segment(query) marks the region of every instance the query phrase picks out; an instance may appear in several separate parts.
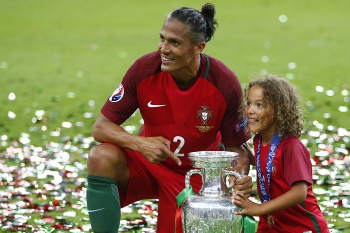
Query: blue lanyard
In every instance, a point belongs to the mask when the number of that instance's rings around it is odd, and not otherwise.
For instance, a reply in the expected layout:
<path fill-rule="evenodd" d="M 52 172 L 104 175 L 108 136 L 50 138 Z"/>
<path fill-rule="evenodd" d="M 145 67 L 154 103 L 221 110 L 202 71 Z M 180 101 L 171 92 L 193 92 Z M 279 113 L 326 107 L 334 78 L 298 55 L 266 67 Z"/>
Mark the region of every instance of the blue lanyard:
<path fill-rule="evenodd" d="M 262 198 L 263 203 L 269 201 L 270 199 L 270 185 L 272 172 L 273 161 L 275 154 L 277 148 L 280 140 L 280 138 L 276 132 L 274 135 L 270 145 L 268 156 L 266 163 L 266 174 L 268 186 L 267 188 L 269 189 L 268 192 L 265 185 L 265 179 L 262 172 L 260 159 L 261 155 L 260 156 L 261 151 L 260 147 L 261 147 L 262 136 L 261 135 L 258 144 L 256 159 L 256 166 L 260 191 Z"/>

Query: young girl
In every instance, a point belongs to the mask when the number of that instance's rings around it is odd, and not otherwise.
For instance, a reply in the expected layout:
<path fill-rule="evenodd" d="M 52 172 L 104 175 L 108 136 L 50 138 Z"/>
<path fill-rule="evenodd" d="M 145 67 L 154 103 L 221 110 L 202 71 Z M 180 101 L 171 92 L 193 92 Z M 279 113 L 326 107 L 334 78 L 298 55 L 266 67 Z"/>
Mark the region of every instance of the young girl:
<path fill-rule="evenodd" d="M 291 84 L 282 78 L 272 75 L 267 75 L 249 83 L 245 90 L 246 103 L 244 107 L 244 112 L 248 121 L 248 130 L 255 134 L 254 139 L 255 162 L 257 174 L 258 192 L 262 204 L 258 204 L 248 199 L 239 191 L 234 197 L 234 203 L 242 207 L 242 211 L 235 213 L 254 216 L 260 216 L 257 232 L 285 232 L 298 233 L 329 232 L 326 222 L 317 203 L 316 197 L 312 192 L 312 168 L 309 152 L 299 139 L 303 126 L 303 115 L 299 105 L 299 96 Z"/>

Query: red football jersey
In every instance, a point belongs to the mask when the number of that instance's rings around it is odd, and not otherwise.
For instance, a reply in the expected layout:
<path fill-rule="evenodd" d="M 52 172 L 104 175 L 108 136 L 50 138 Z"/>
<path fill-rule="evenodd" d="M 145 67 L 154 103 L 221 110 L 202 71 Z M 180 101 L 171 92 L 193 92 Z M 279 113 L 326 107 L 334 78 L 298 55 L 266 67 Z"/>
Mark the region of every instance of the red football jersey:
<path fill-rule="evenodd" d="M 225 146 L 237 146 L 247 141 L 251 135 L 243 130 L 236 130 L 236 125 L 243 120 L 239 117 L 237 111 L 242 99 L 242 92 L 240 84 L 235 74 L 223 63 L 209 56 L 201 54 L 201 65 L 196 78 L 192 85 L 186 90 L 179 89 L 171 74 L 161 71 L 161 58 L 158 51 L 147 54 L 140 58 L 129 68 L 120 85 L 107 101 L 101 111 L 106 117 L 117 124 L 122 124 L 139 107 L 144 123 L 140 136 L 161 136 L 171 141 L 171 149 L 181 160 L 183 164 L 181 168 L 186 170 L 191 166 L 191 162 L 188 158 L 188 152 L 208 150 L 220 150 L 219 145 L 220 138 Z M 163 162 L 171 166 L 178 167 L 172 159 L 168 158 Z"/>
<path fill-rule="evenodd" d="M 289 137 L 287 136 L 280 141 L 277 148 L 273 162 L 272 174 L 270 192 L 270 198 L 274 199 L 290 190 L 292 184 L 297 181 L 304 181 L 308 183 L 307 197 L 303 202 L 295 206 L 279 211 L 272 213 L 275 225 L 271 228 L 267 225 L 267 215 L 260 216 L 260 218 L 257 232 L 284 232 L 289 233 L 299 232 L 328 233 L 329 231 L 325 220 L 317 203 L 317 200 L 312 191 L 312 168 L 309 151 L 306 148 L 297 137 Z M 265 187 L 267 187 L 266 165 L 267 156 L 270 148 L 270 144 L 265 146 L 261 145 L 261 169 L 264 176 L 265 183 Z M 255 155 L 257 152 L 257 147 L 260 136 L 258 134 L 254 139 L 254 145 Z M 258 183 L 259 198 L 261 198 L 260 188 Z"/>

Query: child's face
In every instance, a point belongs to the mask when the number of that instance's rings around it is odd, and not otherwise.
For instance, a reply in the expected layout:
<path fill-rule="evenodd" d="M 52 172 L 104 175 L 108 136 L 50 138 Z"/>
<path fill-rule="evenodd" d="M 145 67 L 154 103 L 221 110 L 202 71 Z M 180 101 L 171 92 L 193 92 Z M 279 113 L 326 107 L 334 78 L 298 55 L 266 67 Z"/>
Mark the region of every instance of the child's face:
<path fill-rule="evenodd" d="M 246 101 L 245 114 L 248 120 L 248 127 L 251 132 L 255 133 L 259 132 L 263 134 L 266 132 L 273 131 L 274 134 L 275 124 L 273 110 L 271 106 L 266 106 L 264 99 L 263 89 L 260 85 L 255 85 L 250 88 L 248 93 Z"/>

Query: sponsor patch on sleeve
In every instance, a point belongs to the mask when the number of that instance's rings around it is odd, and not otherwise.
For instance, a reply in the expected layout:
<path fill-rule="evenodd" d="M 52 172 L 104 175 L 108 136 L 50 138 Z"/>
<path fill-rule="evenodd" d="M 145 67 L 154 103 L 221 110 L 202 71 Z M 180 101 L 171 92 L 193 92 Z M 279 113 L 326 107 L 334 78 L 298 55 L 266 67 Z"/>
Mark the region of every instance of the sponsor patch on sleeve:
<path fill-rule="evenodd" d="M 117 102 L 121 100 L 124 94 L 124 88 L 122 84 L 121 83 L 109 98 L 109 101 L 113 102 Z"/>

